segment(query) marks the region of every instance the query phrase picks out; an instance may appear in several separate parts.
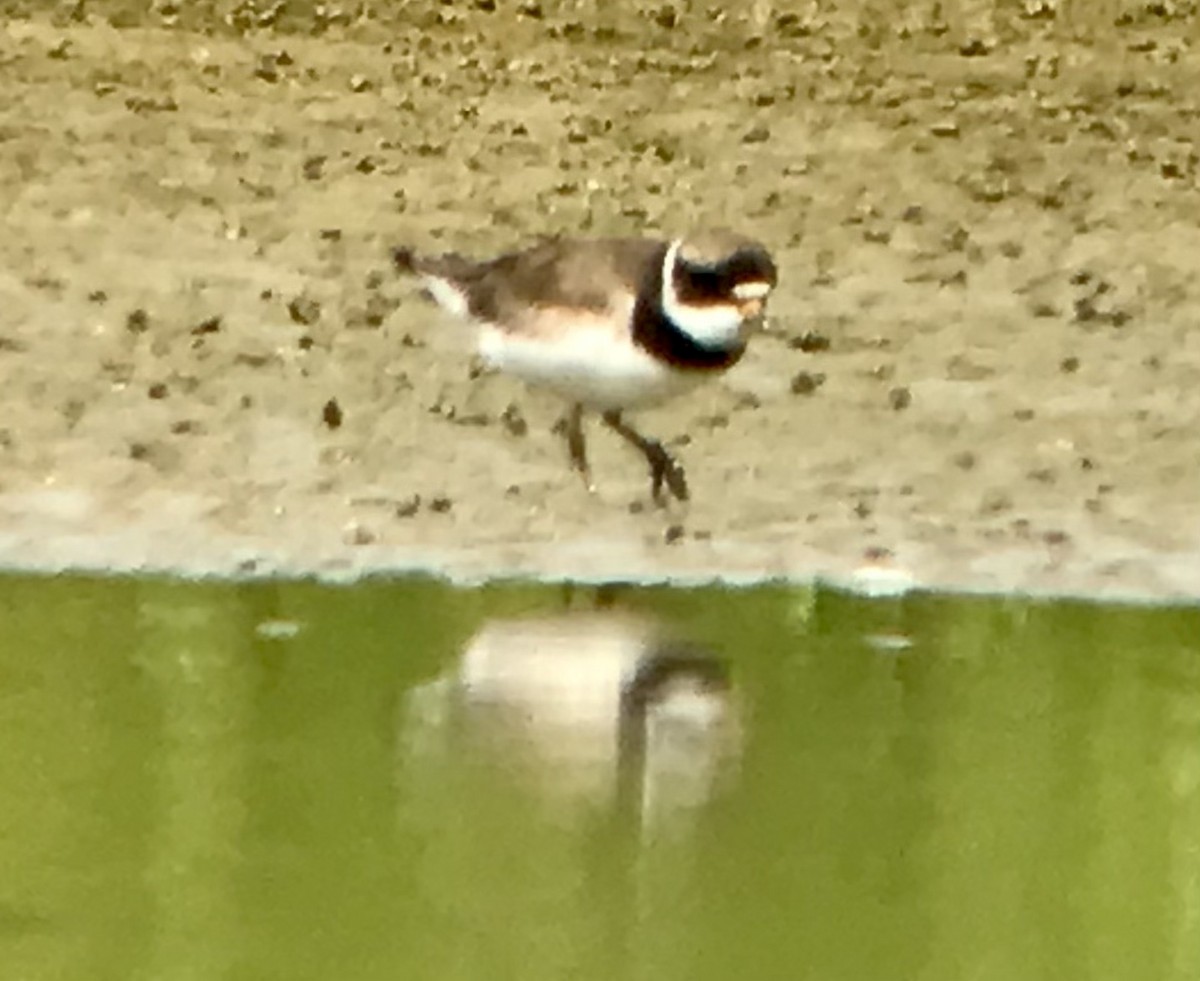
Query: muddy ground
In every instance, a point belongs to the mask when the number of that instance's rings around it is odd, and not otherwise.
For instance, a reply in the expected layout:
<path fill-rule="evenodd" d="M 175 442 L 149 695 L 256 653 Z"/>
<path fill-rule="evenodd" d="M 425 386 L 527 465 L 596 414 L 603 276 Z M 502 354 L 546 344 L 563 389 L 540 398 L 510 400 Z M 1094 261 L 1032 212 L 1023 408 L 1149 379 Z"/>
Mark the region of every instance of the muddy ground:
<path fill-rule="evenodd" d="M 327 8 L 161 3 L 147 16 L 142 3 L 0 4 L 0 196 L 6 221 L 0 249 L 0 560 L 13 567 L 342 575 L 423 567 L 466 578 L 498 572 L 597 577 L 845 577 L 880 568 L 923 586 L 1200 598 L 1200 192 L 1196 183 L 1200 72 L 1194 4 L 1092 4 L 1089 18 L 1042 3 L 729 5 L 501 3 L 483 1 Z M 767 241 L 783 269 L 771 325 L 726 383 L 639 418 L 643 429 L 673 442 L 688 467 L 694 502 L 664 513 L 649 506 L 643 463 L 598 426 L 590 431 L 600 493 L 590 499 L 566 468 L 554 401 L 494 376 L 472 377 L 467 337 L 391 274 L 386 253 L 394 243 L 486 253 L 550 232 L 663 233 L 706 222 L 732 224 Z"/>

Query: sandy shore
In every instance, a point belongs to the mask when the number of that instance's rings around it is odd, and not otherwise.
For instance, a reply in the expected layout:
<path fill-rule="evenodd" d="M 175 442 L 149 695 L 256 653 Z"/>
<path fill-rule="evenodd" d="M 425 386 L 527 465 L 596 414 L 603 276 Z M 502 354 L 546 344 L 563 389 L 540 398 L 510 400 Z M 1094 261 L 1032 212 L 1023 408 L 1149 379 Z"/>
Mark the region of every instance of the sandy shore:
<path fill-rule="evenodd" d="M 1196 179 L 1200 76 L 1196 19 L 1138 12 L 1093 37 L 1087 26 L 1017 12 L 938 21 L 910 4 L 821 4 L 822 16 L 766 18 L 651 5 L 516 5 L 410 3 L 391 19 L 328 24 L 310 14 L 252 29 L 243 3 L 230 21 L 132 17 L 133 4 L 96 2 L 52 18 L 8 17 L 0 35 L 0 194 L 8 232 L 0 241 L 0 563 L 13 568 L 343 577 L 420 569 L 467 580 L 496 574 L 697 581 L 777 578 L 1151 599 L 1200 599 L 1200 276 L 1200 198 Z M 600 493 L 590 499 L 566 468 L 555 402 L 495 376 L 472 377 L 465 336 L 392 275 L 386 255 L 394 243 L 486 253 L 551 232 L 660 233 L 703 222 L 733 224 L 769 243 L 783 270 L 771 328 L 726 382 L 638 420 L 678 449 L 695 495 L 686 510 L 650 507 L 642 462 L 596 425 L 590 431 Z"/>

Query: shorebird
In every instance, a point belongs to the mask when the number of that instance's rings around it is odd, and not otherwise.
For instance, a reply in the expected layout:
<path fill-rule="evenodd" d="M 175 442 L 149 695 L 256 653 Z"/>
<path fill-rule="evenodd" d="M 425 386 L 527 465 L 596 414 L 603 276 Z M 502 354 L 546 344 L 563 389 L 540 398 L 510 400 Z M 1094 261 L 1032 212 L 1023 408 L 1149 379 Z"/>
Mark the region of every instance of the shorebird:
<path fill-rule="evenodd" d="M 652 497 L 665 504 L 664 489 L 679 502 L 690 498 L 684 469 L 659 441 L 642 435 L 624 419 L 625 412 L 658 405 L 724 373 L 741 359 L 777 282 L 777 266 L 762 243 L 731 231 L 711 230 L 673 239 L 623 238 L 598 239 L 554 238 L 482 261 L 454 253 L 422 257 L 409 248 L 395 248 L 392 255 L 396 270 L 419 277 L 428 296 L 447 311 L 478 326 L 478 353 L 488 366 L 558 394 L 569 403 L 565 432 L 570 463 L 590 492 L 594 490 L 583 429 L 584 411 L 598 412 L 605 425 L 639 450 L 649 463 Z"/>

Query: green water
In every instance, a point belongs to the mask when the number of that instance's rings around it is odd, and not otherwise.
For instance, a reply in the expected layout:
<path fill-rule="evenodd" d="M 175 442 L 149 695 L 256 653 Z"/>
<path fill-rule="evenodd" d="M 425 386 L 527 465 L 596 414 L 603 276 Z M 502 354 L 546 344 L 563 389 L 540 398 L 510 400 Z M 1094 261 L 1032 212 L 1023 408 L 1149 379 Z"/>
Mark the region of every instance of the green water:
<path fill-rule="evenodd" d="M 0 579 L 0 979 L 764 979 L 1197 979 L 1200 975 L 1200 612 L 916 597 L 881 602 L 797 589 L 626 592 L 619 601 L 653 613 L 728 659 L 743 718 L 737 763 L 711 795 L 652 835 L 609 801 L 567 811 L 546 801 L 547 789 L 456 752 L 413 756 L 425 735 L 413 694 L 453 669 L 461 647 L 487 619 L 564 609 L 563 591 L 515 586 L 465 592 L 427 583 L 187 585 L 160 582 Z"/>

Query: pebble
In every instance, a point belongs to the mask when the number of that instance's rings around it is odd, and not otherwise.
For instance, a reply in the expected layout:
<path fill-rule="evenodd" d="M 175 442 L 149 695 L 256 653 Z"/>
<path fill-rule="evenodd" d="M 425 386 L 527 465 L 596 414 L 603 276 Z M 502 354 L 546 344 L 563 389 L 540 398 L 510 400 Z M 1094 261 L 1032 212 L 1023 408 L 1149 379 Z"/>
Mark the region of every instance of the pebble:
<path fill-rule="evenodd" d="M 356 522 L 350 522 L 343 531 L 343 540 L 345 544 L 359 546 L 373 543 L 376 539 L 375 534 L 364 526 Z"/>
<path fill-rule="evenodd" d="M 799 371 L 791 380 L 790 387 L 792 394 L 807 396 L 814 394 L 827 378 L 823 373 L 816 373 L 805 371 Z"/>
<path fill-rule="evenodd" d="M 419 494 L 414 494 L 397 504 L 395 511 L 396 516 L 400 518 L 407 518 L 415 516 L 418 512 L 421 506 L 422 500 Z"/>
<path fill-rule="evenodd" d="M 344 414 L 338 402 L 335 398 L 331 398 L 324 405 L 322 411 L 322 419 L 325 425 L 330 429 L 339 429 L 343 422 Z"/>
<path fill-rule="evenodd" d="M 300 295 L 290 300 L 287 306 L 287 310 L 290 317 L 296 324 L 305 325 L 310 325 L 320 318 L 322 308 L 318 302 L 310 298 Z"/>

